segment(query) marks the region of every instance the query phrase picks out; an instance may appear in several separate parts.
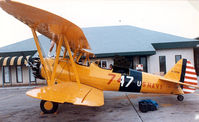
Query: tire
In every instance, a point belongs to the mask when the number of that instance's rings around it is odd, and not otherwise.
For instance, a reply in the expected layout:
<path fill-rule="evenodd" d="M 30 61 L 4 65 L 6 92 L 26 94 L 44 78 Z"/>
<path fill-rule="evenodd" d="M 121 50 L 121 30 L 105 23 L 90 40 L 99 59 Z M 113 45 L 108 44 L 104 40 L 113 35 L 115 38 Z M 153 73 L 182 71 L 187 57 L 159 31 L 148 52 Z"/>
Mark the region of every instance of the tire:
<path fill-rule="evenodd" d="M 184 100 L 184 96 L 180 95 L 178 95 L 177 98 L 178 101 L 183 101 Z"/>
<path fill-rule="evenodd" d="M 43 113 L 47 114 L 51 114 L 56 112 L 58 108 L 58 103 L 44 100 L 41 100 L 40 105 L 40 107 Z"/>

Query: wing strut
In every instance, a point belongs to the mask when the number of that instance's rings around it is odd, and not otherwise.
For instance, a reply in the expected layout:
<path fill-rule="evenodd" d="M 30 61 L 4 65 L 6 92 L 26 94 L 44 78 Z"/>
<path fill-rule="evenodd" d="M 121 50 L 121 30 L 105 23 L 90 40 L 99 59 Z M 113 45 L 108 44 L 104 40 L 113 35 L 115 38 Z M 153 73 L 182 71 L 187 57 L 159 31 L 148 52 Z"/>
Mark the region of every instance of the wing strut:
<path fill-rule="evenodd" d="M 53 69 L 50 82 L 49 85 L 53 85 L 55 81 L 55 78 L 56 70 L 59 59 L 61 48 L 63 41 L 63 36 L 59 36 L 59 40 L 56 53 L 56 56 Z"/>
<path fill-rule="evenodd" d="M 34 29 L 32 28 L 31 27 L 32 32 L 35 42 L 39 55 L 41 62 L 41 63 L 43 66 L 45 70 L 44 70 L 47 76 L 47 81 L 50 81 L 50 75 L 48 71 L 46 70 L 47 68 L 47 64 L 46 64 L 42 54 L 41 48 L 39 43 L 37 35 Z"/>
<path fill-rule="evenodd" d="M 73 59 L 73 58 L 69 44 L 67 39 L 64 35 L 64 41 L 69 55 L 72 66 L 75 76 L 75 78 L 79 86 L 80 86 L 80 81 L 78 73 L 76 68 L 75 63 Z"/>
<path fill-rule="evenodd" d="M 63 59 L 66 58 L 67 49 L 65 49 L 64 52 Z"/>
<path fill-rule="evenodd" d="M 78 57 L 76 61 L 77 62 L 79 62 L 80 59 L 83 54 L 82 52 L 81 52 Z"/>

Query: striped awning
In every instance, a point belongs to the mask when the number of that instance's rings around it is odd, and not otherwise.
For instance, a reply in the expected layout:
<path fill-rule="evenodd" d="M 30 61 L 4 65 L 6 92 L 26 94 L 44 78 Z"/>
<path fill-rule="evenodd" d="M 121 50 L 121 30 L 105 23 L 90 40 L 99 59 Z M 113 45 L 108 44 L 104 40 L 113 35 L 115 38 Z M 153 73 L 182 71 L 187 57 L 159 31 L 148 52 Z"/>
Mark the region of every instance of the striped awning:
<path fill-rule="evenodd" d="M 6 57 L 0 57 L 0 66 L 9 66 L 24 65 L 25 64 L 26 66 L 27 62 L 27 61 L 31 61 L 32 59 L 31 55 L 27 55 L 29 56 L 20 56 Z"/>

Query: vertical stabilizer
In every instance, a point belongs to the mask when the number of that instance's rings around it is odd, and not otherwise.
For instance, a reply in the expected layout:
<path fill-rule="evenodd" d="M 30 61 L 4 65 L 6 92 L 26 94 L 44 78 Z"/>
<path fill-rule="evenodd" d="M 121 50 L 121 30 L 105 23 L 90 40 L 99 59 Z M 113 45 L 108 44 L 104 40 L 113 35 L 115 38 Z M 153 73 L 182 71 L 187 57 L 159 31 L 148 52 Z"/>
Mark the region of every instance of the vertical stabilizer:
<path fill-rule="evenodd" d="M 194 67 L 191 63 L 191 62 L 186 59 L 182 59 L 178 61 L 175 65 L 175 66 L 170 69 L 170 70 L 164 77 L 168 79 L 175 80 L 180 82 L 185 83 L 192 85 L 196 85 L 198 84 L 197 79 L 197 77 L 196 72 Z M 196 92 L 195 91 L 196 89 L 192 87 L 187 86 L 183 86 L 183 84 L 181 87 L 183 91 L 185 94 L 190 93 Z"/>

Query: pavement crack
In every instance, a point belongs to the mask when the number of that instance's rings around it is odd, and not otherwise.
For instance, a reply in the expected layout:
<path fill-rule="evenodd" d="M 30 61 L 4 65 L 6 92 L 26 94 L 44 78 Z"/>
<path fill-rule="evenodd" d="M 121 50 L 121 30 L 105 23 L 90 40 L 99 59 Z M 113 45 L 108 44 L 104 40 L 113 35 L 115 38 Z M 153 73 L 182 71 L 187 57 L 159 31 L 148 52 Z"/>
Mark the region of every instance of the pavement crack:
<path fill-rule="evenodd" d="M 136 109 L 134 105 L 131 101 L 128 95 L 126 93 L 127 98 L 132 106 L 136 112 L 141 121 L 144 122 L 141 117 L 139 113 Z"/>

